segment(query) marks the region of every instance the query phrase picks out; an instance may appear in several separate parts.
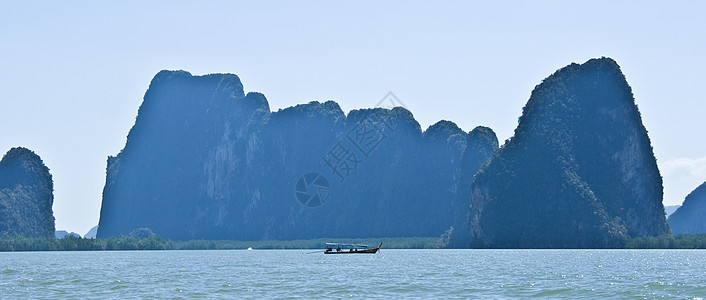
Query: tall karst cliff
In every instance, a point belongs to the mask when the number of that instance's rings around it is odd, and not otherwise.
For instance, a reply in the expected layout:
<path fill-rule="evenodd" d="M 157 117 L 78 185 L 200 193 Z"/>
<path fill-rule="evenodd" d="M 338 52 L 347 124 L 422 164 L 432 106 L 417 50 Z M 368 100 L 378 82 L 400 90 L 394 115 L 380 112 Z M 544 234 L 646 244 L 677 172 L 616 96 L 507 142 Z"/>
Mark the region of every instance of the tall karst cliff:
<path fill-rule="evenodd" d="M 52 208 L 53 202 L 53 183 L 51 174 L 39 156 L 29 149 L 18 147 L 8 151 L 0 161 L 0 236 L 47 237 L 53 237 L 55 232 L 55 226 Z"/>
<path fill-rule="evenodd" d="M 668 222 L 674 234 L 701 234 L 706 233 L 706 182 L 704 182 L 687 196 L 684 201 L 682 206 L 677 209 L 673 214 L 668 217 Z"/>
<path fill-rule="evenodd" d="M 115 157 L 109 157 L 98 234 L 98 238 L 126 234 L 136 228 L 146 227 L 163 237 L 177 239 L 229 239 L 242 240 L 352 237 L 439 236 L 453 224 L 455 200 L 461 174 L 478 170 L 462 170 L 460 161 L 467 156 L 484 162 L 489 156 L 483 143 L 497 144 L 497 140 L 475 139 L 451 122 L 441 121 L 423 132 L 410 112 L 403 108 L 385 109 L 381 108 L 353 110 L 347 116 L 335 102 L 312 102 L 271 112 L 264 96 L 258 92 L 245 95 L 239 77 L 229 74 L 195 76 L 183 71 L 162 71 L 152 80 L 124 149 Z"/>
<path fill-rule="evenodd" d="M 647 133 L 644 127 L 630 87 L 616 62 L 609 58 L 591 59 L 583 64 L 572 64 L 559 70 L 536 87 L 524 109 L 513 137 L 504 144 L 475 176 L 472 185 L 473 196 L 469 223 L 473 247 L 508 248 L 594 248 L 621 247 L 629 237 L 668 234 L 662 201 L 662 181 Z"/>
<path fill-rule="evenodd" d="M 478 126 L 469 133 L 467 142 L 468 146 L 461 160 L 461 172 L 457 189 L 456 197 L 454 203 L 454 218 L 453 227 L 450 233 L 450 239 L 448 244 L 443 246 L 450 248 L 469 248 L 471 241 L 469 225 L 468 221 L 472 197 L 471 184 L 473 177 L 483 164 L 487 162 L 489 157 L 499 148 L 498 140 L 494 131 L 487 127 Z"/>

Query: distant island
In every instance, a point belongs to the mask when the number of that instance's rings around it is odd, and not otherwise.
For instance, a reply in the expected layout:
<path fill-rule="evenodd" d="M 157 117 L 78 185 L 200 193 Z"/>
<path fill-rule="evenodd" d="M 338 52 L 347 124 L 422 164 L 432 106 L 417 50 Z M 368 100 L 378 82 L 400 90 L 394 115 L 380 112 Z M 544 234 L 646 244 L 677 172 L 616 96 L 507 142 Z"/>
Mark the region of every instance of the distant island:
<path fill-rule="evenodd" d="M 239 78 L 231 73 L 194 76 L 184 71 L 161 71 L 152 80 L 124 148 L 117 156 L 109 158 L 97 238 L 126 234 L 139 227 L 146 227 L 167 239 L 289 240 L 334 237 L 350 238 L 440 236 L 453 228 L 463 226 L 470 201 L 470 189 L 458 189 L 463 177 L 469 185 L 471 176 L 498 146 L 497 138 L 491 128 L 481 127 L 466 133 L 451 121 L 440 121 L 423 131 L 411 112 L 402 107 L 353 110 L 346 115 L 335 101 L 312 102 L 271 112 L 264 95 L 257 93 L 245 94 Z M 459 191 L 468 194 L 460 198 Z"/>
<path fill-rule="evenodd" d="M 153 78 L 124 147 L 117 156 L 108 157 L 99 224 L 82 237 L 64 230 L 55 231 L 53 212 L 53 183 L 51 175 L 39 156 L 27 148 L 13 148 L 0 160 L 0 251 L 222 249 L 241 249 L 253 246 L 272 249 L 315 248 L 334 238 L 373 243 L 381 238 L 391 248 L 706 248 L 706 182 L 694 190 L 668 219 L 663 202 L 662 180 L 647 132 L 627 81 L 615 60 L 603 57 L 560 69 L 537 85 L 523 110 L 514 135 L 501 146 L 493 129 L 481 125 L 466 133 L 452 121 L 442 120 L 424 130 L 405 107 L 380 107 L 352 110 L 346 115 L 335 101 L 314 101 L 272 112 L 264 95 L 255 92 L 245 93 L 239 78 L 233 74 L 194 76 L 184 71 L 161 71 Z"/>
<path fill-rule="evenodd" d="M 687 196 L 682 205 L 671 215 L 670 215 L 668 220 L 674 234 L 697 234 L 706 233 L 706 182 L 704 182 Z"/>
<path fill-rule="evenodd" d="M 48 168 L 37 154 L 27 148 L 17 147 L 9 150 L 0 161 L 0 237 L 17 236 L 40 238 L 54 237 L 55 231 L 54 219 L 52 207 L 53 203 L 53 180 Z"/>
<path fill-rule="evenodd" d="M 621 248 L 633 237 L 658 236 L 671 234 L 664 214 L 662 181 L 647 132 L 643 124 L 630 87 L 616 62 L 609 58 L 591 59 L 583 64 L 572 64 L 559 70 L 536 87 L 524 109 L 514 136 L 504 144 L 475 176 L 472 183 L 473 196 L 470 215 L 470 224 L 473 247 L 486 248 Z"/>
<path fill-rule="evenodd" d="M 682 205 L 673 205 L 669 206 L 665 206 L 665 214 L 668 219 L 677 209 Z"/>
<path fill-rule="evenodd" d="M 440 236 L 440 244 L 449 247 L 532 248 L 621 248 L 633 237 L 661 236 L 670 234 L 662 203 L 662 182 L 652 149 L 629 85 L 616 62 L 606 57 L 564 67 L 538 85 L 524 109 L 514 136 L 498 150 L 497 138 L 491 128 L 479 127 L 467 134 L 450 121 L 441 121 L 423 132 L 408 110 L 400 107 L 353 110 L 347 116 L 334 101 L 314 102 L 271 112 L 263 94 L 245 93 L 237 75 L 227 74 L 195 76 L 183 71 L 162 71 L 152 80 L 124 149 L 116 157 L 109 157 L 98 237 L 123 235 L 138 227 L 147 227 L 165 238 L 183 240 L 204 238 L 240 240 L 297 239 L 344 236 L 353 238 L 368 237 Z"/>

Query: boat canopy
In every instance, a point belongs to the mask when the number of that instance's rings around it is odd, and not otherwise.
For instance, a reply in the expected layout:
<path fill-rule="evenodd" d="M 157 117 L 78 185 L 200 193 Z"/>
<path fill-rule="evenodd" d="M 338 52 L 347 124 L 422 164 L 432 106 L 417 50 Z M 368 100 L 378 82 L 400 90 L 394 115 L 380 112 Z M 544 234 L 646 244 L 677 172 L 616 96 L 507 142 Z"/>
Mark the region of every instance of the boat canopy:
<path fill-rule="evenodd" d="M 338 243 L 326 243 L 326 247 L 327 245 L 329 248 L 333 247 L 345 249 L 363 249 L 368 248 L 368 245 L 347 244 Z"/>

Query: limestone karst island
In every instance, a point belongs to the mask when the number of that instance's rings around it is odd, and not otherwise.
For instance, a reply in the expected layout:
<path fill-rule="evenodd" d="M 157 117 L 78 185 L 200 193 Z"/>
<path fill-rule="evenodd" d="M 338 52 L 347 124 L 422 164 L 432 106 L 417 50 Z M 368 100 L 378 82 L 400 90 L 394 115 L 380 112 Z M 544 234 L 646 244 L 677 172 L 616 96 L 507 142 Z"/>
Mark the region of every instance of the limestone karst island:
<path fill-rule="evenodd" d="M 536 86 L 522 112 L 514 135 L 501 145 L 492 129 L 481 125 L 466 133 L 452 121 L 442 120 L 424 130 L 405 107 L 359 109 L 345 113 L 335 101 L 312 102 L 272 111 L 264 94 L 245 91 L 238 76 L 231 74 L 193 75 L 185 71 L 161 71 L 153 78 L 123 150 L 108 159 L 97 237 L 103 239 L 122 236 L 153 237 L 174 241 L 205 240 L 260 241 L 336 238 L 387 238 L 434 237 L 438 248 L 623 248 L 640 239 L 661 239 L 678 233 L 695 234 L 705 233 L 706 192 L 702 184 L 668 220 L 665 214 L 661 177 L 650 140 L 628 82 L 615 61 L 605 57 L 563 67 Z M 17 236 L 43 238 L 54 236 L 53 183 L 49 170 L 32 150 L 14 147 L 0 161 L 0 234 L 5 237 Z"/>

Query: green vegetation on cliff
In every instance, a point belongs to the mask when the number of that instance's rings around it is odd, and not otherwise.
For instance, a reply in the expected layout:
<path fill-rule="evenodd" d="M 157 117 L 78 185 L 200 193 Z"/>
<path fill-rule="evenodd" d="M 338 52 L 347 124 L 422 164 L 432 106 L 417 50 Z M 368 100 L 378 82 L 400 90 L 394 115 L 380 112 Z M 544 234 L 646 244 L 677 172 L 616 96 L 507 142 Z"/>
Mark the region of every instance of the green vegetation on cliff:
<path fill-rule="evenodd" d="M 109 157 L 97 238 L 123 235 L 138 227 L 148 227 L 164 238 L 176 240 L 289 240 L 340 237 L 354 238 L 439 236 L 452 227 L 456 216 L 454 209 L 461 172 L 474 174 L 481 163 L 469 163 L 477 169 L 463 169 L 462 157 L 472 157 L 484 163 L 492 151 L 474 151 L 497 147 L 497 139 L 489 128 L 478 129 L 485 137 L 473 139 L 453 122 L 440 121 L 423 131 L 411 112 L 402 107 L 352 110 L 346 115 L 334 101 L 306 103 L 271 112 L 267 100 L 259 93 L 245 93 L 239 78 L 232 74 L 215 74 L 195 76 L 183 71 L 162 71 L 154 77 L 146 94 L 124 148 L 116 157 Z"/>
<path fill-rule="evenodd" d="M 49 238 L 54 236 L 55 228 L 52 208 L 53 202 L 53 183 L 51 174 L 39 156 L 29 149 L 19 147 L 10 149 L 0 161 L 0 236 L 44 237 Z"/>
<path fill-rule="evenodd" d="M 472 197 L 471 184 L 473 177 L 476 173 L 488 160 L 499 147 L 498 139 L 494 131 L 487 127 L 478 126 L 468 134 L 468 145 L 461 160 L 461 164 L 458 184 L 453 208 L 454 212 L 454 219 L 453 226 L 449 229 L 448 240 L 445 244 L 443 239 L 440 241 L 442 246 L 446 248 L 468 248 L 471 242 L 471 238 L 468 223 L 470 209 Z"/>
<path fill-rule="evenodd" d="M 666 235 L 670 232 L 665 219 L 662 203 L 662 181 L 647 133 L 644 127 L 630 87 L 616 62 L 609 58 L 591 59 L 582 65 L 572 64 L 556 72 L 536 87 L 525 107 L 513 137 L 504 144 L 475 176 L 472 183 L 473 198 L 469 220 L 473 247 L 486 248 L 622 248 L 631 237 Z"/>

